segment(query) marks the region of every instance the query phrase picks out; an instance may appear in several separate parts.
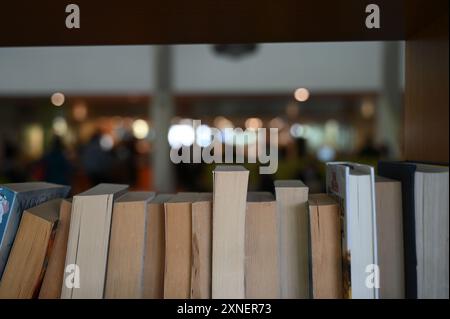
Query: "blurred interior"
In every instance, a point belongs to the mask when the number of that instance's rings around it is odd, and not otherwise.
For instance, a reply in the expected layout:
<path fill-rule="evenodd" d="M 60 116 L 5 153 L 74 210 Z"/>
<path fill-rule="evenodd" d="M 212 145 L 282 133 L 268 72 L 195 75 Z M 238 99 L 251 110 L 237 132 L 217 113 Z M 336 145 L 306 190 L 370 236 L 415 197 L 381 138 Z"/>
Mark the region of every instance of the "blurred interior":
<path fill-rule="evenodd" d="M 273 175 L 259 175 L 258 164 L 245 164 L 250 170 L 250 189 L 271 191 L 274 179 L 303 179 L 313 193 L 324 191 L 324 162 L 346 160 L 375 164 L 380 159 L 402 159 L 402 120 L 404 77 L 404 42 L 342 42 L 325 43 L 226 45 L 126 46 L 18 48 L 0 48 L 0 183 L 41 180 L 72 185 L 74 195 L 100 182 L 128 183 L 134 190 L 154 190 L 162 192 L 212 190 L 211 164 L 171 164 L 169 157 L 169 148 L 195 144 L 208 146 L 210 127 L 279 128 L 278 171 Z M 194 134 L 191 120 L 201 120 L 203 134 Z"/>

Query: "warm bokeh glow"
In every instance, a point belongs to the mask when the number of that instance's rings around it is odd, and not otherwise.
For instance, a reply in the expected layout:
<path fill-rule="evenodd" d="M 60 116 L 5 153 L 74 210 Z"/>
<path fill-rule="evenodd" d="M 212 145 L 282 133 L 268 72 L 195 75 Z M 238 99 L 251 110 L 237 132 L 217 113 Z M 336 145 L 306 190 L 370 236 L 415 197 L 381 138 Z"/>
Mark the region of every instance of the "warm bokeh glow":
<path fill-rule="evenodd" d="M 65 97 L 63 93 L 57 92 L 53 94 L 52 93 L 51 99 L 51 103 L 55 106 L 61 106 L 63 105 L 65 101 Z"/>
<path fill-rule="evenodd" d="M 309 91 L 305 88 L 299 88 L 295 91 L 294 95 L 295 99 L 300 102 L 304 102 L 307 101 L 310 95 Z"/>

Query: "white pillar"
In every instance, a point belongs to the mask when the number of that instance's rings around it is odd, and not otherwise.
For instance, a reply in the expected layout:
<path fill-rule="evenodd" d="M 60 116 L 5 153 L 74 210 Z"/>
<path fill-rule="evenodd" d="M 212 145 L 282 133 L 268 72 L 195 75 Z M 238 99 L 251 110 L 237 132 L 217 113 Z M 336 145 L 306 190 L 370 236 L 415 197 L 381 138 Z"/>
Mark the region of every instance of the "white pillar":
<path fill-rule="evenodd" d="M 172 93 L 172 64 L 171 47 L 166 45 L 155 46 L 154 76 L 155 88 L 150 108 L 150 116 L 156 135 L 152 148 L 152 162 L 154 181 L 154 187 L 157 192 L 173 192 L 175 188 L 174 164 L 170 161 L 170 147 L 168 143 L 167 137 L 170 121 L 174 115 L 174 103 Z"/>
<path fill-rule="evenodd" d="M 400 145 L 402 136 L 401 135 L 401 116 L 403 107 L 402 103 L 401 74 L 403 60 L 401 58 L 401 42 L 388 42 L 383 43 L 382 68 L 382 87 L 376 110 L 376 142 L 385 144 L 389 147 L 391 157 L 398 157 L 402 154 Z"/>

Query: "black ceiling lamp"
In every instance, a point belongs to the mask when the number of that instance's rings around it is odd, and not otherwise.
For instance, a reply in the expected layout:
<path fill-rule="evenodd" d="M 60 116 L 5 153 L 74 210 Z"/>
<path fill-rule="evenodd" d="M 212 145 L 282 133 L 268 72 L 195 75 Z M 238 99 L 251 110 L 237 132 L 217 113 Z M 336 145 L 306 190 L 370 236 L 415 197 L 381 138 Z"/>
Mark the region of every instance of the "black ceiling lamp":
<path fill-rule="evenodd" d="M 255 44 L 215 44 L 217 45 L 213 45 L 213 49 L 216 54 L 219 55 L 235 59 L 241 58 L 246 56 L 254 54 L 257 50 L 259 45 Z"/>

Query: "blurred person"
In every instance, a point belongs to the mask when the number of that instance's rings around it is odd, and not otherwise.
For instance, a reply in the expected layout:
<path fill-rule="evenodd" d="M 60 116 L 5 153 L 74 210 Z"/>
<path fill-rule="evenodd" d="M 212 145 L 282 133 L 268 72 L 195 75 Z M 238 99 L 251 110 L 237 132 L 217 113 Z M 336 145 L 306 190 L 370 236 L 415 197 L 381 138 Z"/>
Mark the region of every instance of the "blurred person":
<path fill-rule="evenodd" d="M 0 172 L 4 180 L 3 182 L 9 183 L 14 182 L 14 183 L 21 182 L 25 182 L 28 176 L 27 175 L 20 159 L 20 151 L 16 144 L 7 139 L 3 144 L 3 152 L 2 161 L 1 165 Z"/>
<path fill-rule="evenodd" d="M 391 150 L 388 144 L 387 143 L 383 143 L 379 146 L 380 158 L 381 160 L 385 160 L 389 159 L 393 157 L 392 154 Z"/>
<path fill-rule="evenodd" d="M 96 185 L 100 183 L 106 183 L 111 182 L 111 172 L 114 162 L 113 157 L 110 151 L 103 149 L 101 145 L 101 132 L 96 132 L 89 141 L 86 145 L 82 146 L 81 151 L 81 165 L 84 171 L 88 177 L 92 185 Z"/>
<path fill-rule="evenodd" d="M 310 155 L 307 150 L 307 140 L 303 138 L 297 138 L 294 143 L 280 150 L 279 155 L 279 168 L 274 178 L 277 179 L 299 179 L 309 187 L 311 193 L 323 192 L 324 188 L 323 184 L 324 175 L 321 169 L 321 164 L 315 157 Z M 266 179 L 265 184 L 265 188 L 268 189 L 270 181 Z"/>
<path fill-rule="evenodd" d="M 114 150 L 114 157 L 116 161 L 115 165 L 114 174 L 114 181 L 118 182 L 132 186 L 136 185 L 138 176 L 137 173 L 138 173 L 137 160 L 138 154 L 136 150 L 136 145 L 137 139 L 132 136 L 126 136 L 122 142 L 117 145 Z"/>
<path fill-rule="evenodd" d="M 71 185 L 73 173 L 73 168 L 70 162 L 67 157 L 65 148 L 63 143 L 60 137 L 54 136 L 49 151 L 45 154 L 40 162 L 42 170 L 43 175 L 43 179 L 48 182 L 53 183 L 67 185 Z"/>
<path fill-rule="evenodd" d="M 372 137 L 368 136 L 370 137 L 367 137 L 363 145 L 358 154 L 359 157 L 368 158 L 379 158 L 381 154 L 381 152 L 379 148 L 377 148 L 374 142 Z"/>
<path fill-rule="evenodd" d="M 317 193 L 325 191 L 325 187 L 323 182 L 324 178 L 324 174 L 320 167 L 323 164 L 319 162 L 317 158 L 308 154 L 307 149 L 307 139 L 301 138 L 296 140 L 297 155 L 299 159 L 300 165 L 296 178 L 302 180 L 309 188 L 309 193 Z"/>
<path fill-rule="evenodd" d="M 369 136 L 366 139 L 363 145 L 357 153 L 357 157 L 353 161 L 372 166 L 377 168 L 377 164 L 380 159 L 387 159 L 388 155 L 389 149 L 388 147 L 378 146 L 375 144 L 373 138 Z"/>
<path fill-rule="evenodd" d="M 177 181 L 177 189 L 180 191 L 204 191 L 210 188 L 207 186 L 203 185 L 203 181 L 201 177 L 204 169 L 208 167 L 202 163 L 185 163 L 181 162 L 181 163 L 175 165 L 175 173 Z M 193 146 L 190 146 L 190 154 L 193 154 Z M 177 151 L 181 154 L 182 148 Z"/>

